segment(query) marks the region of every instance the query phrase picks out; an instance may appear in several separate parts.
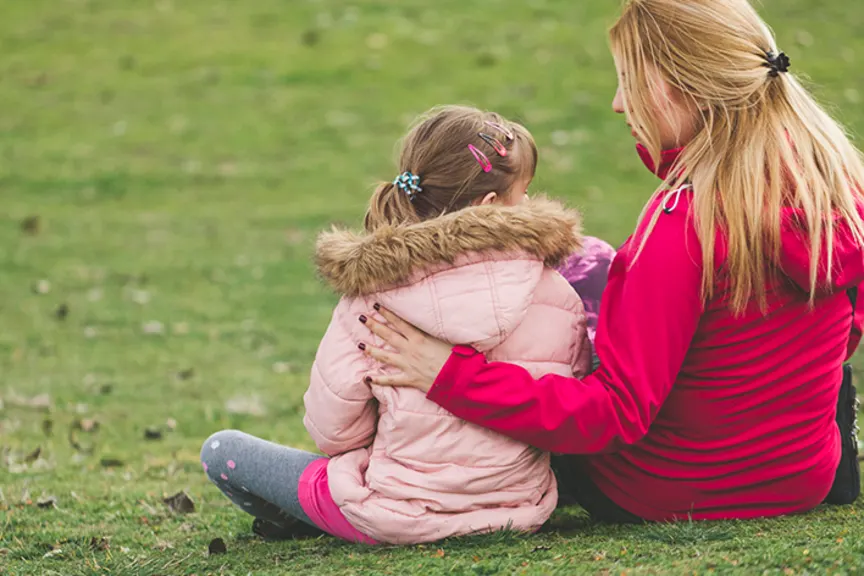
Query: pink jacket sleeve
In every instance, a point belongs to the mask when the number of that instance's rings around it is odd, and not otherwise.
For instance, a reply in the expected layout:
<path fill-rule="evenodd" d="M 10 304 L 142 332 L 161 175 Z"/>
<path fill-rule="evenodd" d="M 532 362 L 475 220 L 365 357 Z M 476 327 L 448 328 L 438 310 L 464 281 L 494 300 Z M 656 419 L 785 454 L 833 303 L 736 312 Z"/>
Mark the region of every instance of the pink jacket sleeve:
<path fill-rule="evenodd" d="M 584 379 L 548 375 L 535 380 L 521 367 L 500 363 L 490 363 L 472 348 L 456 347 L 428 394 L 429 398 L 459 417 L 544 450 L 562 453 L 589 454 L 609 451 L 638 441 L 644 437 L 672 388 L 686 355 L 702 314 L 700 242 L 683 206 L 669 214 L 662 214 L 638 259 L 634 263 L 626 246 L 613 261 L 608 287 L 603 297 L 595 345 L 600 361 L 600 369 Z"/>
<path fill-rule="evenodd" d="M 305 414 L 304 425 L 317 446 L 323 453 L 332 456 L 371 445 L 376 431 L 378 417 L 377 404 L 368 385 L 362 381 L 368 368 L 366 359 L 353 343 L 354 339 L 339 318 L 341 303 L 318 349 L 310 380 L 310 385 L 304 396 Z"/>

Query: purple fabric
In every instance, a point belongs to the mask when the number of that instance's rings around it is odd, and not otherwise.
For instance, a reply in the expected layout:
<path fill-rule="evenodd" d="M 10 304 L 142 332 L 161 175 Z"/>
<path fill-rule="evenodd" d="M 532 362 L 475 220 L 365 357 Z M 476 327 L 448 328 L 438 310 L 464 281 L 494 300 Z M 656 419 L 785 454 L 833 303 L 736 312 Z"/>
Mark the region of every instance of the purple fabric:
<path fill-rule="evenodd" d="M 558 270 L 582 298 L 586 313 L 589 337 L 593 341 L 597 324 L 601 298 L 607 283 L 609 267 L 616 252 L 611 245 L 595 237 L 584 237 L 583 250 L 570 256 Z"/>

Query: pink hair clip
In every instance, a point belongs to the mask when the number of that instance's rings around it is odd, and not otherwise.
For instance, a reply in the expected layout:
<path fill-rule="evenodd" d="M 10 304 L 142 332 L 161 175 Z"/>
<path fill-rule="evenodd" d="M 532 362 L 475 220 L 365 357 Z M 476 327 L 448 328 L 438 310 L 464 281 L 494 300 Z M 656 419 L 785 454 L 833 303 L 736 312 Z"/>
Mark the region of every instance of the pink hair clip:
<path fill-rule="evenodd" d="M 492 168 L 491 163 L 486 155 L 481 151 L 474 146 L 469 143 L 468 148 L 469 150 L 480 165 L 485 173 L 491 172 Z"/>
<path fill-rule="evenodd" d="M 507 156 L 508 152 L 504 145 L 499 141 L 495 138 L 487 134 L 483 133 L 478 133 L 478 136 L 482 139 L 494 149 L 499 156 L 503 157 Z"/>
<path fill-rule="evenodd" d="M 496 122 L 488 121 L 483 122 L 488 126 L 504 134 L 509 142 L 514 139 L 514 135 L 513 131 Z"/>

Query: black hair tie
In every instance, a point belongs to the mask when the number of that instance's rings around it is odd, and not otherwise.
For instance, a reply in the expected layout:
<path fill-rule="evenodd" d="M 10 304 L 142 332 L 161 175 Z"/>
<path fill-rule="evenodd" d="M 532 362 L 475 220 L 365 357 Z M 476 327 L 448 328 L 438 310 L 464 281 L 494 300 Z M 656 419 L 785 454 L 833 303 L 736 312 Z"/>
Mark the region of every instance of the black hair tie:
<path fill-rule="evenodd" d="M 776 78 L 779 74 L 788 72 L 791 62 L 788 56 L 782 52 L 776 55 L 772 52 L 767 52 L 765 56 L 767 62 L 763 65 L 769 68 L 769 75 Z"/>

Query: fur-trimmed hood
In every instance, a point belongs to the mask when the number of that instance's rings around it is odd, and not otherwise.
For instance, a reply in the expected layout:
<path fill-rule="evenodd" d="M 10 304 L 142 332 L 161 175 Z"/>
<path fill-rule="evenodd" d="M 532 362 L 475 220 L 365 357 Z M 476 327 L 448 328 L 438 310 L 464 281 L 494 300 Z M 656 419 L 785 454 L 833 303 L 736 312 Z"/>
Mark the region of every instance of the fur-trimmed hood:
<path fill-rule="evenodd" d="M 366 234 L 336 229 L 322 233 L 318 238 L 315 259 L 319 274 L 336 292 L 349 297 L 371 294 L 403 285 L 423 270 L 454 264 L 458 258 L 472 254 L 496 253 L 507 254 L 527 254 L 553 268 L 581 247 L 581 219 L 578 212 L 564 207 L 561 203 L 544 198 L 535 198 L 514 207 L 490 206 L 471 207 L 416 224 L 383 227 Z"/>

